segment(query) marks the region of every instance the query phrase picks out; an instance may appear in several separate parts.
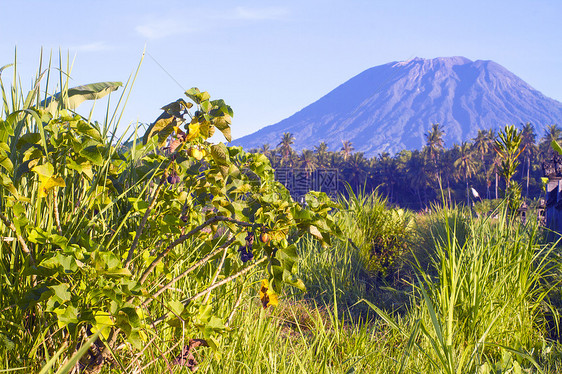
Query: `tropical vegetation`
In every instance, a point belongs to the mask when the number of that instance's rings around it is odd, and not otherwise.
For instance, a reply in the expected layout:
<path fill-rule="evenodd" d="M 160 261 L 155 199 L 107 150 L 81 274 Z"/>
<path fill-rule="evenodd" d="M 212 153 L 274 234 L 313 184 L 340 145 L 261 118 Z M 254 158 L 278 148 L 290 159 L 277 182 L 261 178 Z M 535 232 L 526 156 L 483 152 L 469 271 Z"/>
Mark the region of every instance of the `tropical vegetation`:
<path fill-rule="evenodd" d="M 331 169 L 337 171 L 340 182 L 339 192 L 346 194 L 346 184 L 350 185 L 354 192 L 376 190 L 393 204 L 415 210 L 428 209 L 433 202 L 462 203 L 469 205 L 474 198 L 472 189 L 476 190 L 480 199 L 499 199 L 504 198 L 507 184 L 510 193 L 531 200 L 540 198 L 542 193 L 542 162 L 551 160 L 555 154 L 550 145 L 553 140 L 562 140 L 562 129 L 552 124 L 539 140 L 531 122 L 518 126 L 506 126 L 498 131 L 480 130 L 474 139 L 445 148 L 443 139 L 444 131 L 440 124 L 432 124 L 430 130 L 425 134 L 426 144 L 421 150 L 405 150 L 393 155 L 385 153 L 369 158 L 361 152 L 356 152 L 351 141 L 343 141 L 341 149 L 330 151 L 325 143 L 321 143 L 312 150 L 305 149 L 299 152 L 293 150 L 294 136 L 286 132 L 277 148 L 272 149 L 267 145 L 250 152 L 260 152 L 268 157 L 274 168 Z M 519 186 L 520 191 L 516 191 L 516 182 Z"/>
<path fill-rule="evenodd" d="M 295 138 L 286 132 L 275 150 L 266 145 L 257 153 L 209 141 L 216 129 L 230 142 L 233 111 L 225 102 L 195 88 L 185 92 L 185 97 L 164 106 L 162 114 L 146 128 L 136 125 L 130 138 L 116 136 L 122 106 L 133 83 L 105 82 L 68 88 L 68 73 L 60 75 L 58 93 L 48 92 L 50 65 L 40 69 L 30 92 L 21 88 L 14 65 L 0 70 L 15 69 L 10 87 L 1 82 L 0 147 L 0 373 L 172 373 L 194 371 L 205 373 L 354 373 L 561 373 L 562 351 L 560 328 L 562 266 L 559 246 L 545 239 L 547 231 L 535 219 L 520 220 L 515 213 L 522 196 L 538 195 L 536 160 L 555 156 L 549 144 L 561 135 L 555 125 L 537 147 L 531 125 L 505 127 L 497 134 L 482 131 L 473 141 L 445 149 L 440 125 L 431 125 L 425 149 L 367 159 L 345 140 L 339 152 L 329 151 L 324 143 L 298 154 L 292 149 Z M 335 167 L 347 184 L 336 199 L 312 190 L 299 204 L 275 178 L 275 167 L 302 168 L 306 171 Z M 83 101 L 107 98 L 118 92 L 118 108 L 100 123 L 76 112 Z M 487 192 L 480 205 L 493 213 L 478 216 L 464 203 L 472 189 Z"/>

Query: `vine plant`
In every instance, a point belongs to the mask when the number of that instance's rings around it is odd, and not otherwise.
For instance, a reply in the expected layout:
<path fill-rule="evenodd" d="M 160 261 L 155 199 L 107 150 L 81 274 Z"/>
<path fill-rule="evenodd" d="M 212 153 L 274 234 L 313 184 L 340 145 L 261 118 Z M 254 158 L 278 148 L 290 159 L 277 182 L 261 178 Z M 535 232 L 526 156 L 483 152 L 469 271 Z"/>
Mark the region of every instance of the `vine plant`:
<path fill-rule="evenodd" d="M 1 311 L 3 320 L 19 319 L 33 323 L 0 324 L 2 340 L 14 342 L 29 335 L 41 336 L 28 352 L 12 350 L 11 357 L 14 363 L 27 363 L 54 354 L 53 340 L 63 341 L 69 355 L 80 348 L 92 333 L 101 335 L 81 364 L 84 371 L 95 372 L 110 360 L 121 365 L 118 347 L 126 347 L 130 351 L 141 350 L 151 339 L 151 332 L 161 321 L 173 326 L 192 326 L 198 333 L 196 345 L 208 346 L 216 350 L 228 323 L 226 315 L 215 315 L 220 299 L 212 297 L 214 292 L 232 282 L 250 281 L 249 273 L 264 273 L 259 292 L 263 307 L 277 304 L 279 290 L 286 284 L 304 289 L 304 283 L 296 276 L 297 240 L 308 233 L 326 245 L 338 230 L 329 213 L 335 206 L 324 193 L 309 193 L 304 206 L 294 202 L 285 188 L 274 179 L 274 172 L 265 156 L 243 152 L 242 148 L 210 143 L 209 139 L 217 128 L 230 142 L 232 110 L 223 100 L 211 100 L 210 95 L 193 88 L 185 93 L 187 97 L 166 105 L 161 116 L 148 128 L 142 140 L 133 140 L 125 145 L 112 144 L 99 124 L 90 122 L 68 109 L 63 100 L 52 106 L 62 94 L 36 105 L 29 101 L 22 109 L 5 112 L 0 122 L 0 237 L 15 239 L 2 241 L 1 274 L 13 287 L 3 295 L 2 305 L 17 305 L 17 312 Z M 120 84 L 109 82 L 66 92 L 66 99 L 82 100 L 100 97 L 116 89 Z M 175 285 L 190 283 L 190 294 L 181 294 Z M 237 304 L 230 307 L 230 321 Z"/>

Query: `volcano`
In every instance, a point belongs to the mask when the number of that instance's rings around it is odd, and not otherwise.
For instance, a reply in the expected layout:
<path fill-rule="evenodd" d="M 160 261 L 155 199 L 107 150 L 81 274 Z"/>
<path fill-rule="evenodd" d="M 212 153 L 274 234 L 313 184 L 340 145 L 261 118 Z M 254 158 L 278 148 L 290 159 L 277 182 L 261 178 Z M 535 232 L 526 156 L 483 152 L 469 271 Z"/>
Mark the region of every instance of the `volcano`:
<path fill-rule="evenodd" d="M 538 136 L 542 136 L 547 126 L 562 123 L 562 103 L 547 97 L 497 63 L 487 60 L 473 61 L 464 57 L 443 57 L 431 59 L 415 58 L 401 62 L 393 62 L 371 68 L 350 79 L 321 98 L 293 115 L 275 124 L 265 127 L 254 133 L 235 140 L 233 144 L 242 146 L 246 149 L 258 148 L 265 144 L 276 147 L 285 132 L 292 133 L 295 138 L 294 150 L 312 149 L 321 142 L 326 142 L 330 151 L 340 150 L 343 141 L 351 141 L 356 151 L 371 157 L 383 152 L 395 153 L 405 149 L 420 149 L 425 143 L 425 135 L 434 123 L 439 123 L 445 133 L 444 140 L 447 147 L 474 138 L 479 130 L 498 129 L 510 124 L 532 123 Z"/>

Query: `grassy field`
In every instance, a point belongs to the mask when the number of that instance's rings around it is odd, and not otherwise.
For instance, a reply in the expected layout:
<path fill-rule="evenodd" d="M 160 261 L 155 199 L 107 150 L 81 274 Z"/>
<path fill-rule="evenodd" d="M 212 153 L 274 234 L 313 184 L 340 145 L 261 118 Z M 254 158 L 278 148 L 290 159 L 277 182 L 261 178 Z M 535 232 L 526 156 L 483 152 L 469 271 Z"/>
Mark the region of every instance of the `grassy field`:
<path fill-rule="evenodd" d="M 218 150 L 203 141 L 184 150 L 185 160 L 164 156 L 135 137 L 125 148 L 111 133 L 118 125 L 119 113 L 109 114 L 101 125 L 67 111 L 49 113 L 38 86 L 24 96 L 15 79 L 10 89 L 2 86 L 3 101 L 0 140 L 0 240 L 0 373 L 78 373 L 78 362 L 105 360 L 95 371 L 83 368 L 81 372 L 176 373 L 197 369 L 205 373 L 562 373 L 562 350 L 559 327 L 562 306 L 560 250 L 555 243 L 544 242 L 545 232 L 533 219 L 524 224 L 509 214 L 505 201 L 494 212 L 477 217 L 464 207 L 436 207 L 423 215 L 389 206 L 382 196 L 349 192 L 332 204 L 310 199 L 308 209 L 294 204 L 275 182 L 268 164 L 259 157 L 236 149 L 226 151 L 235 166 L 215 165 Z M 239 221 L 255 200 L 262 205 L 250 215 L 256 222 Z M 95 88 L 104 95 L 120 86 L 113 81 Z M 277 279 L 295 286 L 275 290 Z M 232 216 L 215 219 L 221 208 Z M 211 106 L 207 99 L 197 104 L 203 109 Z M 287 240 L 297 236 L 303 236 L 293 245 Z M 207 93 L 191 93 L 198 100 Z M 60 87 L 67 87 L 61 75 Z"/>

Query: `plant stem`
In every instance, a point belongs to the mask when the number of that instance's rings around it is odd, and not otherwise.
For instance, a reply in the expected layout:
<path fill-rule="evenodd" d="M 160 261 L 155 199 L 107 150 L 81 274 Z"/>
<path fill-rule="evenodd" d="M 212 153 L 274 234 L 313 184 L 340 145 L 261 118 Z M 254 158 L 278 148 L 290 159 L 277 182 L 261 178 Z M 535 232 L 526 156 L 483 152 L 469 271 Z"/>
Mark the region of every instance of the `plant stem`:
<path fill-rule="evenodd" d="M 138 244 L 143 229 L 145 225 L 149 215 L 156 202 L 158 196 L 161 190 L 165 180 L 164 175 L 162 175 L 161 179 L 155 192 L 147 209 L 146 210 L 141 222 L 137 229 L 134 240 L 128 253 L 126 261 L 123 268 L 128 268 L 131 262 L 134 255 L 134 252 Z M 171 162 L 166 169 L 170 168 Z"/>
<path fill-rule="evenodd" d="M 25 241 L 22 236 L 18 233 L 14 224 L 5 217 L 1 212 L 0 214 L 0 220 L 2 220 L 4 224 L 8 227 L 14 232 L 15 232 L 17 239 L 21 246 L 24 253 L 28 255 L 33 266 L 36 264 L 33 255 L 25 242 Z"/>
<path fill-rule="evenodd" d="M 205 227 L 216 222 L 224 221 L 234 223 L 240 226 L 245 227 L 254 227 L 254 224 L 249 223 L 231 218 L 223 216 L 214 216 L 192 230 L 185 234 L 181 236 L 166 247 L 167 248 L 158 255 L 144 272 L 141 277 L 139 281 L 142 284 L 158 264 L 173 248 L 182 243 L 188 239 L 192 236 L 200 231 Z"/>
<path fill-rule="evenodd" d="M 226 254 L 227 249 L 234 241 L 236 237 L 232 237 L 220 247 L 211 252 L 206 256 L 177 276 L 156 292 L 151 298 L 144 301 L 141 305 L 145 306 L 161 294 L 166 290 L 170 288 L 173 284 L 188 274 L 207 262 L 222 250 L 224 249 Z"/>
<path fill-rule="evenodd" d="M 266 256 L 257 261 L 253 264 L 226 278 L 210 286 L 209 287 L 193 296 L 182 301 L 183 304 L 187 306 L 191 302 L 204 295 L 216 288 L 233 280 L 247 273 L 256 267 L 260 264 L 269 258 Z M 161 322 L 166 319 L 169 313 L 165 313 L 156 320 L 155 320 L 154 324 L 157 324 Z"/>

